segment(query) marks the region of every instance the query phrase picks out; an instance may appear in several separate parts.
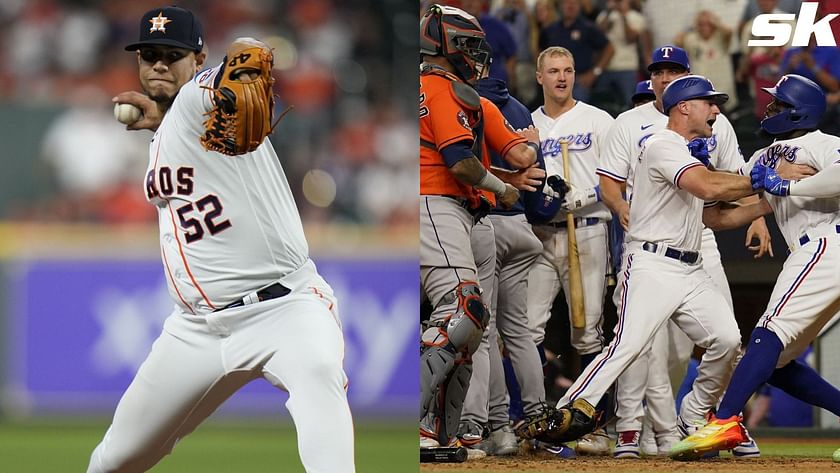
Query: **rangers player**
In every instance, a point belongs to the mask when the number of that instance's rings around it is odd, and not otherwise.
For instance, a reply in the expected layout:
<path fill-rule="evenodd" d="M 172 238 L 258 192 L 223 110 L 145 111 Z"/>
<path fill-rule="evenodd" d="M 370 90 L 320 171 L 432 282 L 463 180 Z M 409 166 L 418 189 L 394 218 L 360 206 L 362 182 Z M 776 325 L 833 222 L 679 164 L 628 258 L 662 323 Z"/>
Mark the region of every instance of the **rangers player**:
<path fill-rule="evenodd" d="M 457 442 L 455 435 L 472 369 L 471 356 L 478 346 L 489 318 L 488 310 L 482 300 L 470 238 L 473 225 L 497 201 L 509 208 L 519 197 L 518 191 L 491 173 L 482 135 L 484 128 L 483 107 L 493 107 L 492 103 L 481 101 L 472 86 L 487 66 L 490 56 L 484 33 L 474 17 L 454 7 L 432 5 L 420 22 L 420 50 L 423 61 L 420 80 L 420 273 L 422 289 L 434 308 L 430 320 L 422 335 L 420 373 L 421 386 L 420 431 L 421 447 L 433 447 Z M 525 144 L 525 140 L 510 130 L 485 135 L 492 145 L 520 168 L 534 163 L 536 152 Z"/>
<path fill-rule="evenodd" d="M 840 161 L 840 138 L 818 132 L 817 126 L 826 108 L 825 94 L 817 84 L 801 76 L 790 74 L 782 77 L 774 87 L 762 89 L 774 97 L 767 109 L 760 129 L 776 138 L 769 147 L 757 151 L 741 169 L 742 174 L 750 174 L 754 188 L 763 189 L 782 233 L 791 251 L 779 275 L 766 310 L 760 318 L 717 411 L 708 424 L 675 446 L 670 455 L 682 460 L 697 458 L 707 453 L 729 448 L 746 438 L 739 414 L 750 397 L 765 382 L 781 389 L 792 396 L 840 416 L 840 390 L 831 385 L 807 364 L 795 359 L 806 349 L 823 327 L 837 312 L 840 299 Z M 780 178 L 774 169 L 784 161 L 808 165 L 819 171 L 813 176 L 795 182 Z"/>
<path fill-rule="evenodd" d="M 616 382 L 617 430 L 619 437 L 613 454 L 617 457 L 638 457 L 640 453 L 639 438 L 643 418 L 642 399 L 646 392 L 648 412 L 660 447 L 658 453 L 667 454 L 676 437 L 674 430 L 677 423 L 670 381 L 661 376 L 668 371 L 668 354 L 669 338 L 676 347 L 680 379 L 685 372 L 685 365 L 693 347 L 688 338 L 670 322 L 656 339 L 653 345 L 640 356 Z M 667 45 L 654 50 L 648 69 L 651 73 L 651 87 L 658 100 L 620 114 L 610 132 L 597 171 L 604 201 L 619 217 L 622 224 L 626 229 L 633 192 L 633 178 L 637 156 L 646 140 L 666 126 L 668 117 L 661 112 L 663 91 L 670 82 L 689 73 L 690 67 L 686 52 L 679 47 Z M 720 114 L 714 123 L 712 137 L 695 141 L 715 169 L 736 171 L 743 163 L 734 130 L 724 115 Z M 701 247 L 703 268 L 712 278 L 732 308 L 731 296 L 713 232 L 705 227 Z M 770 240 L 766 225 L 762 217 L 751 224 L 747 233 L 747 243 L 758 237 L 759 245 L 755 248 L 759 256 L 770 249 Z M 704 415 L 712 405 L 682 410 L 679 424 L 684 430 L 703 422 Z M 743 456 L 759 455 L 758 447 L 751 442 L 737 448 L 735 454 Z M 621 287 L 620 281 L 613 297 L 617 307 L 620 303 Z M 626 186 L 627 201 L 622 194 L 622 186 Z"/>
<path fill-rule="evenodd" d="M 671 318 L 698 345 L 706 349 L 691 393 L 687 394 L 684 404 L 693 407 L 714 405 L 724 386 L 740 344 L 740 338 L 732 312 L 727 302 L 700 264 L 701 233 L 704 223 L 714 229 L 732 228 L 745 224 L 766 213 L 769 208 L 765 200 L 749 205 L 724 209 L 719 205 L 704 206 L 704 201 L 731 201 L 752 193 L 748 178 L 734 174 L 712 171 L 690 154 L 686 144 L 695 137 L 710 137 L 720 105 L 729 97 L 714 90 L 710 82 L 701 76 L 685 76 L 670 83 L 662 97 L 663 110 L 670 117 L 666 129 L 656 133 L 645 142 L 636 166 L 633 203 L 631 207 L 618 322 L 614 340 L 581 374 L 558 405 L 562 407 L 549 419 L 537 419 L 528 426 L 528 435 L 562 441 L 578 438 L 592 431 L 596 421 L 594 407 L 612 383 L 649 344 L 657 330 Z M 724 320 L 718 317 L 719 313 L 729 314 Z"/>
<path fill-rule="evenodd" d="M 310 259 L 300 218 L 278 157 L 267 138 L 247 143 L 226 134 L 228 122 L 218 121 L 219 87 L 231 94 L 247 88 L 254 100 L 237 96 L 237 105 L 225 109 L 228 116 L 248 113 L 245 107 L 265 114 L 271 92 L 271 50 L 261 42 L 245 37 L 231 43 L 224 63 L 196 75 L 205 58 L 201 24 L 192 13 L 176 6 L 149 10 L 140 20 L 140 40 L 125 48 L 136 52 L 141 86 L 149 98 L 133 98 L 153 115 L 155 110 L 166 112 L 161 123 L 147 117 L 146 125 L 157 130 L 150 145 L 150 161 L 145 183 L 147 199 L 159 212 L 161 254 L 169 290 L 175 306 L 153 348 L 117 406 L 111 426 L 91 456 L 88 473 L 147 471 L 239 388 L 259 377 L 290 393 L 286 404 L 296 424 L 299 455 L 307 473 L 355 472 L 353 426 L 346 395 L 347 379 L 342 368 L 344 345 L 335 296 Z M 254 126 L 271 128 L 269 112 L 263 122 L 246 117 Z M 218 135 L 232 139 L 224 144 L 215 139 Z"/>
<path fill-rule="evenodd" d="M 606 276 L 609 272 L 607 222 L 611 217 L 609 210 L 601 203 L 595 170 L 604 140 L 613 121 L 609 113 L 572 98 L 575 81 L 574 58 L 569 50 L 561 47 L 550 47 L 541 52 L 537 61 L 537 80 L 543 89 L 546 104 L 532 113 L 534 124 L 539 130 L 548 175 L 562 175 L 561 139 L 569 142 L 569 167 L 571 176 L 562 176 L 573 187 L 565 196 L 564 210 L 573 212 L 576 218 L 576 232 L 582 271 L 585 312 L 585 328 L 572 330 L 571 343 L 581 356 L 581 365 L 586 366 L 603 349 L 602 318 L 603 301 L 606 288 Z M 534 226 L 534 231 L 543 243 L 543 251 L 528 275 L 528 316 L 537 344 L 543 343 L 545 327 L 553 302 L 562 287 L 569 301 L 568 254 L 565 213 L 561 211 L 554 221 Z M 578 453 L 609 454 L 608 437 L 602 428 L 596 433 L 577 445 Z"/>

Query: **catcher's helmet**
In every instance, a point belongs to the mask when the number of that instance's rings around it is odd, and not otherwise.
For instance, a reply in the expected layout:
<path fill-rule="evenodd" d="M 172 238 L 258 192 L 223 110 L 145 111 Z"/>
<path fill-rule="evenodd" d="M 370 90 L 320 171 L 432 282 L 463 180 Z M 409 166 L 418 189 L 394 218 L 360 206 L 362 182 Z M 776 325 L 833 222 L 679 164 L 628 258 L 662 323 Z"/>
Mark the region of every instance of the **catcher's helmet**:
<path fill-rule="evenodd" d="M 762 119 L 761 128 L 772 135 L 779 135 L 795 130 L 803 130 L 816 129 L 821 118 L 826 109 L 826 97 L 821 87 L 811 80 L 796 74 L 790 74 L 782 76 L 774 88 L 761 88 L 777 100 L 790 106 L 776 115 Z"/>
<path fill-rule="evenodd" d="M 726 102 L 730 97 L 726 94 L 721 92 L 715 91 L 713 84 L 705 77 L 698 75 L 690 75 L 681 77 L 668 84 L 663 93 L 662 100 L 664 113 L 667 115 L 672 107 L 676 105 L 680 102 L 696 99 L 704 99 L 713 102 L 719 106 Z"/>
<path fill-rule="evenodd" d="M 455 69 L 458 76 L 467 82 L 472 83 L 479 78 L 491 60 L 491 50 L 485 34 L 475 17 L 457 8 L 449 6 L 434 4 L 429 9 L 420 22 L 420 54 L 432 56 L 443 56 L 450 62 Z"/>

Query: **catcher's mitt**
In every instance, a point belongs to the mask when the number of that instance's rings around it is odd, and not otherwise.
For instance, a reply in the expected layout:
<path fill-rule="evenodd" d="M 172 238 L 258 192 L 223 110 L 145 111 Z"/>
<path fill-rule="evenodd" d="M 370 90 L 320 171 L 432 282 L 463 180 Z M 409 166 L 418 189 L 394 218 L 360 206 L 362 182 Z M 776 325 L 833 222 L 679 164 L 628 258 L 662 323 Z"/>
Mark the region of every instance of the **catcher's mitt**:
<path fill-rule="evenodd" d="M 273 87 L 274 79 L 271 74 L 273 63 L 273 54 L 266 44 L 252 38 L 238 38 L 229 47 L 215 87 L 210 89 L 213 93 L 214 108 L 207 113 L 208 117 L 204 124 L 206 132 L 201 138 L 201 143 L 206 149 L 229 155 L 240 155 L 255 150 L 272 130 L 272 115 L 274 107 Z"/>
<path fill-rule="evenodd" d="M 596 423 L 596 415 L 595 408 L 585 400 L 577 399 L 573 403 L 558 409 L 544 404 L 537 415 L 528 417 L 522 425 L 516 429 L 516 434 L 523 439 L 533 439 L 553 444 L 575 440 L 593 431 Z"/>

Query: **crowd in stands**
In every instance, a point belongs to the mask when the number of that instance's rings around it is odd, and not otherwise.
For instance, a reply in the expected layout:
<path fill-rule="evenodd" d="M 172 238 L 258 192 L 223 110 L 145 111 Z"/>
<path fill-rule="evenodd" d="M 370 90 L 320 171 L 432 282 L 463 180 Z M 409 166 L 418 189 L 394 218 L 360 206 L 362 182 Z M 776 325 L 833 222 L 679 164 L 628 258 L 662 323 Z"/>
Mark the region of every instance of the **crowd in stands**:
<path fill-rule="evenodd" d="M 709 77 L 717 88 L 731 95 L 725 111 L 734 119 L 753 119 L 752 125 L 762 118 L 770 96 L 760 92 L 760 87 L 772 86 L 782 74 L 796 73 L 814 80 L 824 88 L 835 111 L 826 119 L 825 127 L 831 128 L 837 117 L 836 107 L 840 100 L 840 49 L 830 46 L 816 46 L 813 37 L 808 47 L 748 47 L 753 19 L 758 15 L 768 13 L 798 13 L 802 2 L 798 0 L 700 0 L 694 1 L 650 0 L 454 0 L 446 3 L 462 8 L 476 16 L 486 31 L 494 53 L 491 76 L 507 80 L 512 93 L 533 109 L 541 102 L 534 77 L 534 59 L 541 50 L 550 46 L 562 46 L 573 52 L 576 64 L 575 97 L 617 115 L 630 107 L 630 97 L 637 81 L 647 79 L 646 65 L 653 47 L 673 44 L 683 47 L 689 54 L 693 73 Z M 817 20 L 829 13 L 840 12 L 840 0 L 823 0 L 818 2 Z M 840 22 L 831 22 L 835 37 L 840 30 Z"/>
<path fill-rule="evenodd" d="M 203 24 L 209 66 L 220 63 L 228 44 L 238 36 L 254 36 L 274 47 L 277 111 L 294 106 L 271 137 L 285 168 L 305 221 L 329 221 L 378 224 L 416 224 L 417 167 L 416 162 L 416 95 L 407 92 L 417 82 L 416 63 L 416 15 L 410 2 L 314 0 L 287 2 L 261 0 L 184 0 L 177 3 L 196 12 Z M 111 97 L 124 90 L 139 90 L 136 54 L 124 51 L 124 45 L 137 40 L 139 20 L 145 11 L 168 2 L 141 0 L 1 0 L 0 9 L 0 113 L 21 106 L 32 108 L 55 107 L 59 112 L 43 126 L 40 156 L 13 156 L 33 163 L 50 183 L 50 194 L 29 201 L 2 202 L 0 218 L 61 221 L 148 222 L 156 220 L 156 211 L 143 200 L 142 183 L 148 161 L 149 131 L 128 132 L 113 119 Z M 325 171 L 312 192 L 334 187 L 336 197 L 310 199 L 301 182 L 313 170 Z"/>

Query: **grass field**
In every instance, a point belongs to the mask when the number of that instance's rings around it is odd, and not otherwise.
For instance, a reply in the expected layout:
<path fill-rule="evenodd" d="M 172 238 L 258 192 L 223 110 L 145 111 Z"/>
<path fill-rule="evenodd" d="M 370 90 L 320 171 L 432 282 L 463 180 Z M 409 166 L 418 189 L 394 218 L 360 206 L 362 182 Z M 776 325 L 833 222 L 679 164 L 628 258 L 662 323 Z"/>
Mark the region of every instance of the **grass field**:
<path fill-rule="evenodd" d="M 291 425 L 277 426 L 258 421 L 250 424 L 219 421 L 204 425 L 177 445 L 174 451 L 151 471 L 157 473 L 304 473 L 298 457 L 295 434 Z M 95 422 L 61 421 L 41 422 L 35 423 L 0 423 L 0 473 L 49 473 L 84 472 L 91 452 L 102 436 L 108 421 Z M 403 421 L 396 423 L 356 423 L 356 463 L 358 473 L 391 473 L 416 472 L 418 459 L 416 424 Z M 330 445 L 325 443 L 324 452 L 329 451 Z"/>
<path fill-rule="evenodd" d="M 599 472 L 620 473 L 662 473 L 666 472 L 695 473 L 785 472 L 790 473 L 840 473 L 840 463 L 833 463 L 831 457 L 834 450 L 840 447 L 840 440 L 814 439 L 757 439 L 763 453 L 760 459 L 735 459 L 727 452 L 717 459 L 689 462 L 679 462 L 665 458 L 657 458 L 637 460 L 620 460 L 607 457 L 580 457 L 570 460 L 561 460 L 539 456 L 520 456 L 504 459 L 496 457 L 459 464 L 422 464 L 420 468 L 421 473 L 429 472 L 440 473 L 509 473 L 513 472 L 534 473 L 582 472 L 593 473 Z"/>

